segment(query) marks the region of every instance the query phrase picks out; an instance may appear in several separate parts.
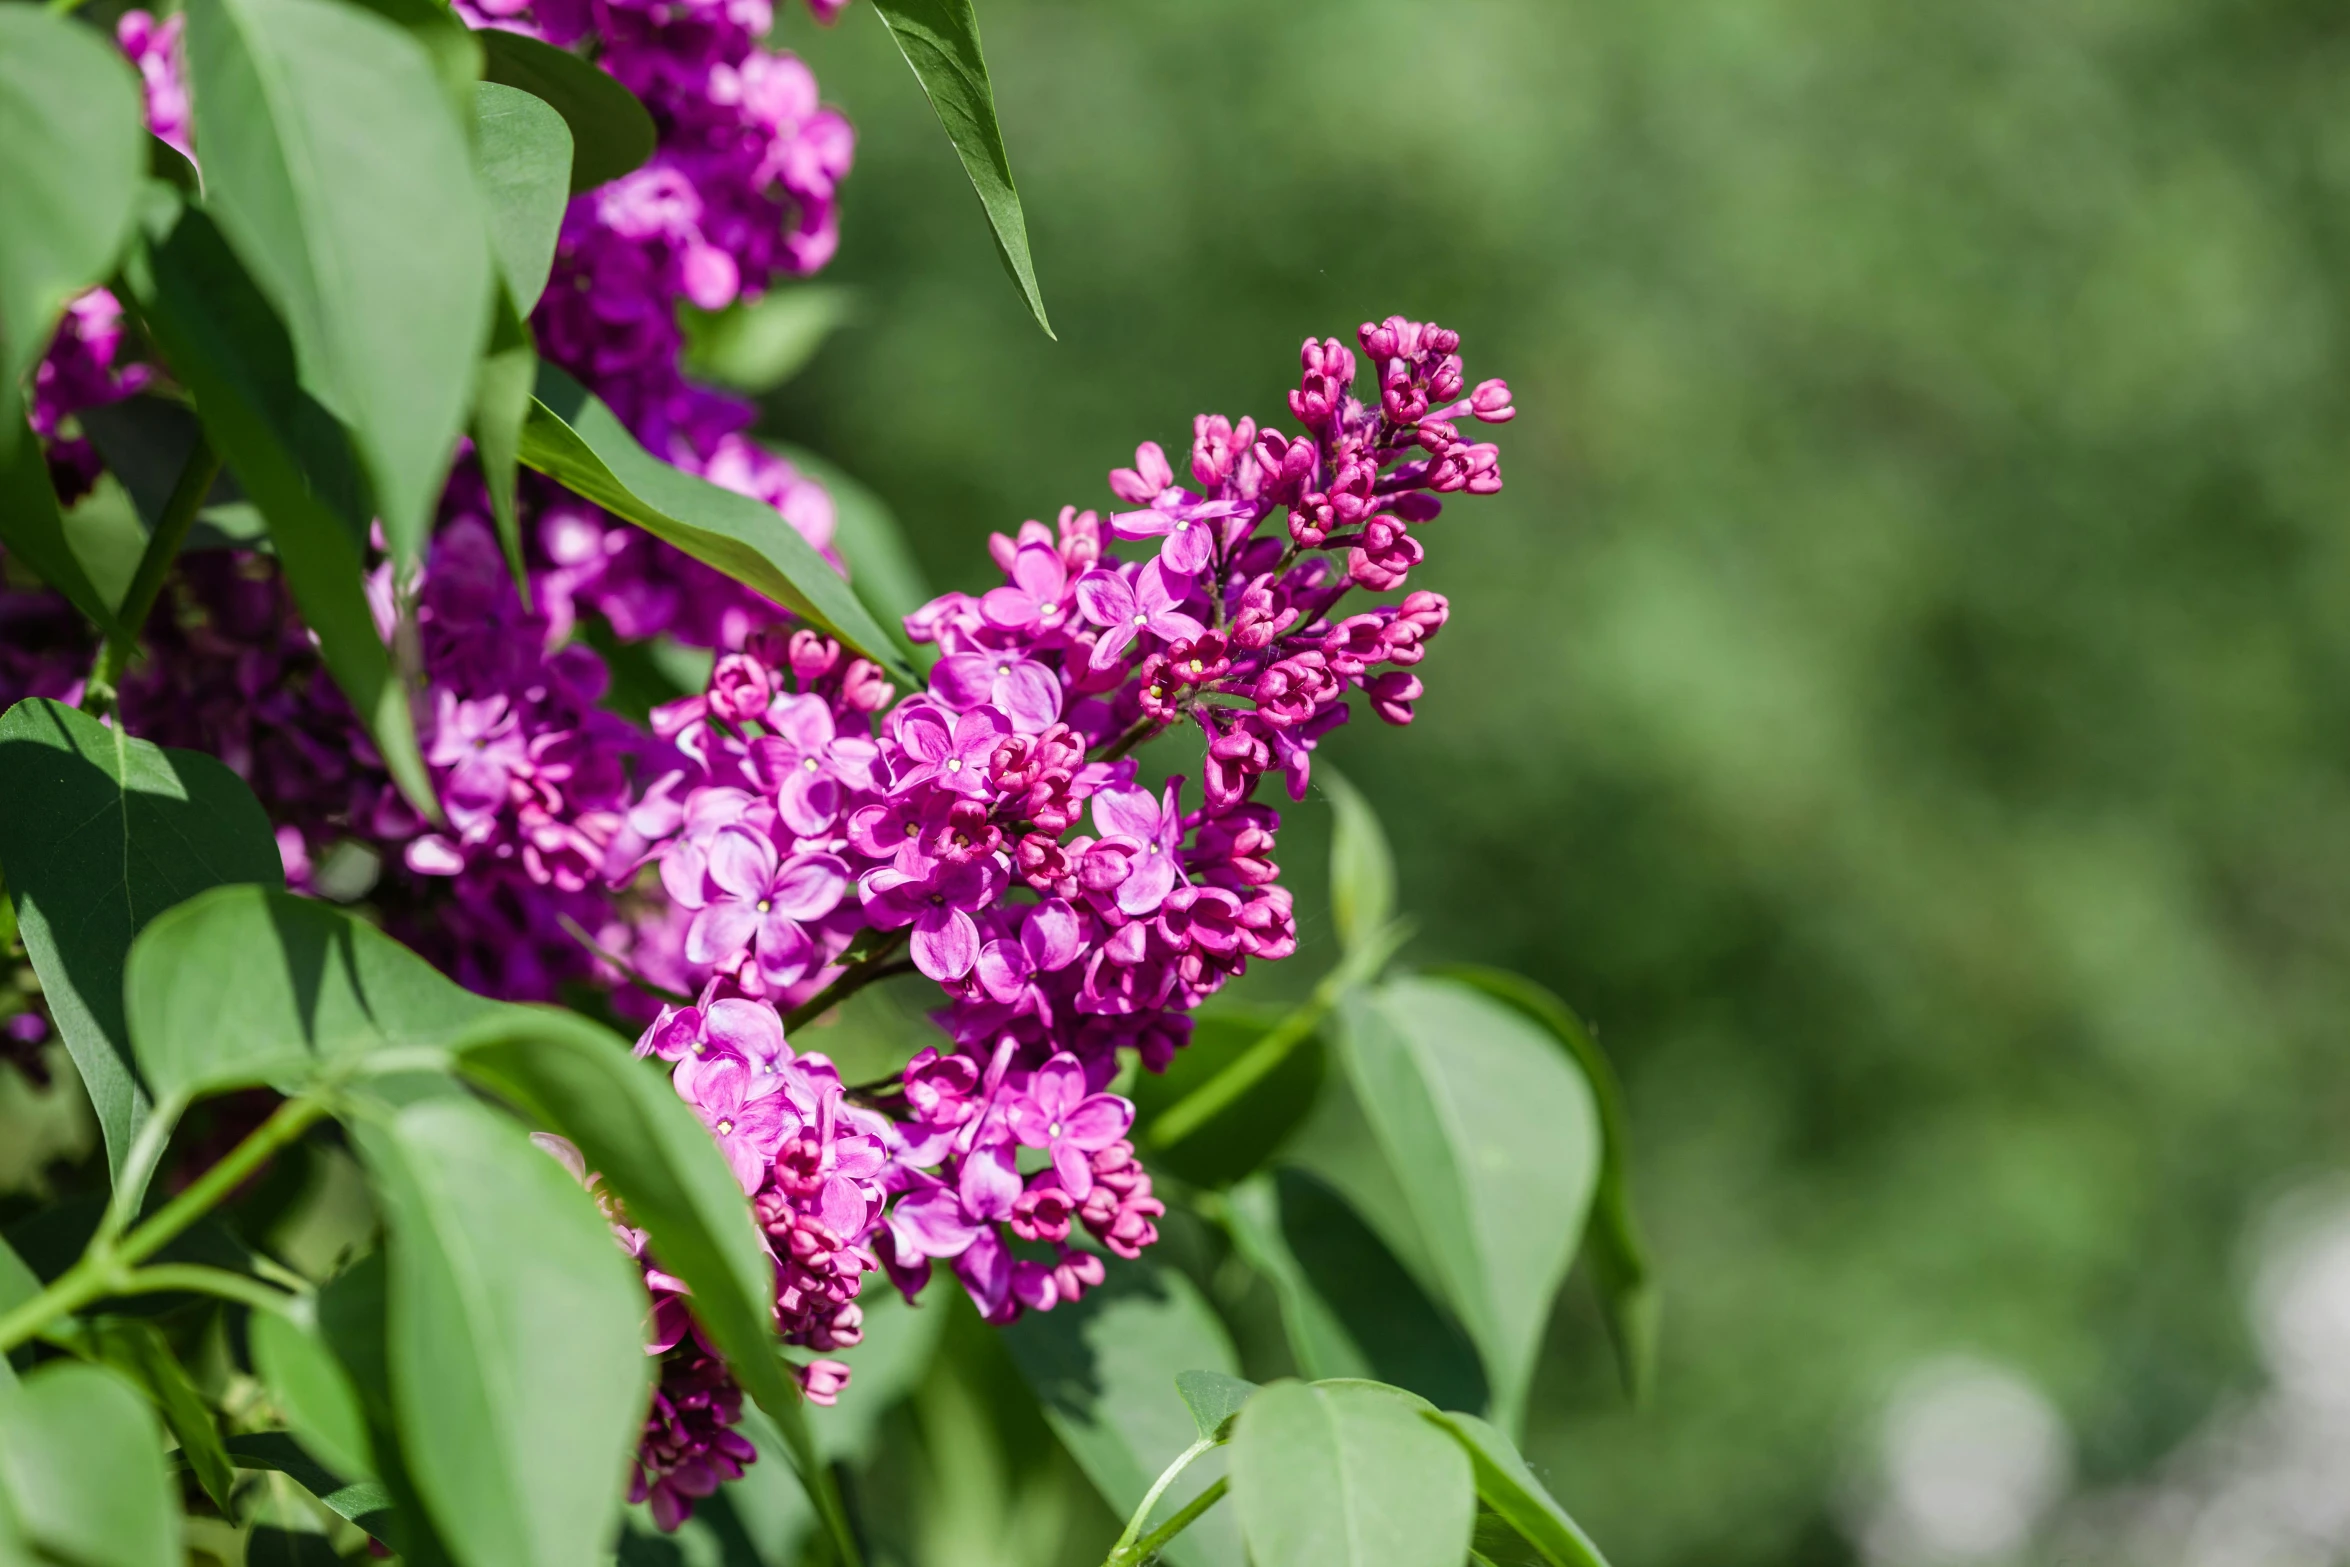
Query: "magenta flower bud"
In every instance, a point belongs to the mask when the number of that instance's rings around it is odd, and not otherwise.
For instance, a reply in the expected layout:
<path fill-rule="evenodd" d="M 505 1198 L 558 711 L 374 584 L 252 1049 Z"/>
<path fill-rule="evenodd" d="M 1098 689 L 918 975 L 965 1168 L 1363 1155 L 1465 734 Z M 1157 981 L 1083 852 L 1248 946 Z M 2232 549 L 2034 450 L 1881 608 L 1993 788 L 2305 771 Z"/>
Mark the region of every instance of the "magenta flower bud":
<path fill-rule="evenodd" d="M 1146 506 L 1173 483 L 1173 472 L 1162 448 L 1155 442 L 1145 442 L 1137 447 L 1135 467 L 1114 469 L 1109 476 L 1109 487 L 1119 498 L 1137 506 Z"/>
<path fill-rule="evenodd" d="M 708 689 L 709 712 L 718 719 L 739 724 L 756 719 L 765 711 L 772 693 L 767 670 L 751 658 L 741 654 L 733 654 L 720 659 L 714 667 Z"/>
<path fill-rule="evenodd" d="M 1136 675 L 1143 715 L 1160 724 L 1173 723 L 1181 717 L 1180 681 L 1171 671 L 1169 658 L 1163 654 L 1152 654 L 1144 660 Z"/>
<path fill-rule="evenodd" d="M 1373 677 L 1363 688 L 1375 713 L 1384 721 L 1399 726 L 1408 725 L 1414 716 L 1411 704 L 1423 694 L 1423 686 L 1417 677 L 1401 671 L 1392 671 Z"/>
<path fill-rule="evenodd" d="M 842 1362 L 826 1359 L 814 1359 L 804 1366 L 795 1368 L 795 1374 L 810 1402 L 831 1407 L 848 1385 L 851 1377 L 851 1368 Z"/>
<path fill-rule="evenodd" d="M 842 681 L 842 700 L 851 709 L 861 712 L 878 712 L 889 704 L 894 694 L 894 685 L 883 676 L 879 667 L 864 659 L 855 659 L 850 663 Z"/>
<path fill-rule="evenodd" d="M 840 654 L 839 644 L 810 630 L 803 629 L 792 632 L 787 644 L 788 659 L 794 674 L 805 685 L 830 671 L 838 661 Z"/>
<path fill-rule="evenodd" d="M 1506 381 L 1499 379 L 1490 379 L 1479 384 L 1470 397 L 1471 410 L 1475 417 L 1486 423 L 1504 423 L 1515 417 L 1511 391 Z"/>
<path fill-rule="evenodd" d="M 1057 1185 L 1045 1184 L 1027 1189 L 1015 1202 L 1009 1224 L 1015 1235 L 1024 1240 L 1058 1243 L 1067 1238 L 1074 1219 L 1076 1206 L 1068 1194 Z"/>
<path fill-rule="evenodd" d="M 1390 497 L 1389 508 L 1406 522 L 1417 523 L 1432 520 L 1442 513 L 1444 503 L 1435 496 L 1421 491 L 1409 491 Z"/>

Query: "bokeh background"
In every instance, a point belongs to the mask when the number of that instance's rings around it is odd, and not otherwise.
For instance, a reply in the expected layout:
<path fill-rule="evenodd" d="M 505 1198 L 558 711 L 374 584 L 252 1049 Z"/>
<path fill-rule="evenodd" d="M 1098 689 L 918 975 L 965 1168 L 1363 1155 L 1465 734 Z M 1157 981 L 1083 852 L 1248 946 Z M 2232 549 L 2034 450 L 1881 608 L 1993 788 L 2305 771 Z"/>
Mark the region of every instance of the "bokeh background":
<path fill-rule="evenodd" d="M 1460 328 L 1472 378 L 1507 375 L 1523 413 L 1501 433 L 1507 489 L 1436 524 L 1422 581 L 1454 602 L 1410 730 L 1359 723 L 1327 743 L 1396 839 L 1417 960 L 1484 958 L 1538 975 L 1596 1021 L 1629 1086 L 1641 1203 L 1667 1291 L 1662 1377 L 1645 1409 L 1618 1394 L 1588 1290 L 1571 1286 L 1557 1316 L 1529 1451 L 1620 1567 L 2000 1558 L 2340 1559 L 2340 1374 L 2350 1263 L 2322 1183 L 2350 1151 L 2350 342 L 2350 19 L 2301 0 L 1690 0 L 1664 7 L 1581 0 L 985 0 L 986 45 L 1058 342 L 1037 332 L 998 268 L 962 175 L 875 18 L 778 25 L 860 127 L 837 281 L 863 310 L 770 405 L 769 430 L 836 458 L 894 506 L 934 586 L 980 582 L 985 530 L 1109 500 L 1102 476 L 1146 436 L 1178 449 L 1198 410 L 1279 415 L 1298 341 L 1396 311 Z M 1310 935 L 1292 986 L 1321 968 L 1320 810 L 1309 803 L 1284 842 Z"/>

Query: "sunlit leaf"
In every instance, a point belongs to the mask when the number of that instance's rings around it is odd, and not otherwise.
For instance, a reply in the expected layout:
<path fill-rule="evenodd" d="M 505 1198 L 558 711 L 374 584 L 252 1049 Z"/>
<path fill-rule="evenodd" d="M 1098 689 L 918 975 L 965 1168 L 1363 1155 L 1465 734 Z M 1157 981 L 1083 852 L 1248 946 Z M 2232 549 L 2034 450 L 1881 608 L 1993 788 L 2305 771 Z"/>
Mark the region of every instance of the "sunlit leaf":
<path fill-rule="evenodd" d="M 340 1476 L 365 1477 L 375 1472 L 375 1462 L 364 1412 L 347 1376 L 322 1338 L 280 1314 L 258 1312 L 249 1320 L 248 1335 L 256 1373 L 301 1442 L 325 1466 Z"/>
<path fill-rule="evenodd" d="M 568 52 L 529 37 L 492 26 L 475 33 L 485 53 L 483 79 L 526 91 L 553 106 L 565 119 L 573 139 L 573 160 L 569 188 L 575 194 L 606 182 L 641 166 L 654 151 L 658 134 L 649 113 L 628 89 L 596 66 Z"/>
<path fill-rule="evenodd" d="M 1214 1371 L 1188 1370 L 1177 1374 L 1174 1380 L 1179 1394 L 1190 1413 L 1201 1438 L 1220 1440 L 1228 1436 L 1230 1423 L 1258 1388 L 1255 1384 L 1238 1377 Z"/>
<path fill-rule="evenodd" d="M 1467 1329 L 1485 1364 L 1496 1424 L 1517 1429 L 1551 1303 L 1575 1253 L 1598 1177 L 1601 1135 L 1592 1093 L 1584 1076 L 1547 1035 L 1515 1010 L 1457 982 L 1413 977 L 1342 1003 L 1339 1034 L 1349 1079 L 1414 1220 L 1442 1295 Z"/>
<path fill-rule="evenodd" d="M 1048 336 L 1052 335 L 1035 275 L 1023 213 L 1004 144 L 971 0 L 874 0 L 876 8 L 930 100 L 985 211 L 1000 260 Z"/>
<path fill-rule="evenodd" d="M 110 1166 L 118 1174 L 149 1105 L 135 1072 L 124 1002 L 125 965 L 134 939 L 157 915 L 197 893 L 229 882 L 282 886 L 282 866 L 269 822 L 244 782 L 208 755 L 156 747 L 54 701 L 30 698 L 0 717 L 0 861 L 20 931 L 56 1024 L 77 1066 L 106 1139 Z"/>
<path fill-rule="evenodd" d="M 1332 802 L 1333 818 L 1330 877 L 1333 921 L 1342 946 L 1352 954 L 1386 928 L 1395 913 L 1395 872 L 1392 854 L 1378 818 L 1360 792 L 1332 767 L 1317 768 L 1316 780 Z"/>
<path fill-rule="evenodd" d="M 464 1567 L 567 1567 L 595 1559 L 608 1545 L 620 1514 L 619 1480 L 643 1419 L 652 1362 L 643 1352 L 645 1298 L 635 1268 L 616 1246 L 592 1198 L 518 1127 L 470 1099 L 433 1099 L 353 1123 L 354 1140 L 377 1183 L 389 1230 L 388 1370 L 403 1458 L 443 1537 Z"/>
<path fill-rule="evenodd" d="M 1378 1384 L 1279 1382 L 1262 1389 L 1241 1413 L 1230 1445 L 1233 1499 L 1254 1560 L 1289 1567 L 1460 1567 L 1469 1543 L 1476 1508 L 1469 1460 L 1457 1445 L 1423 1419 L 1416 1402 Z"/>
<path fill-rule="evenodd" d="M 173 371 L 194 391 L 213 444 L 267 520 L 288 585 L 334 680 L 361 719 L 404 796 L 429 818 L 438 819 L 438 804 L 418 748 L 408 700 L 365 593 L 367 523 L 375 507 L 343 426 L 304 389 L 286 331 L 207 215 L 190 208 L 153 237 L 126 274 Z"/>
<path fill-rule="evenodd" d="M 506 287 L 519 313 L 527 317 L 546 287 L 566 203 L 572 155 L 572 137 L 561 115 L 544 101 L 523 90 L 491 81 L 473 84 L 474 154 L 487 212 L 489 238 Z"/>
<path fill-rule="evenodd" d="M 1056 1435 L 1118 1517 L 1129 1516 L 1167 1465 L 1198 1438 L 1192 1417 L 1177 1393 L 1175 1379 L 1181 1372 L 1202 1370 L 1238 1377 L 1238 1359 L 1222 1323 L 1184 1276 L 1146 1262 L 1109 1259 L 1106 1283 L 1074 1303 L 1061 1303 L 1049 1312 L 1024 1314 L 1003 1336 Z M 1180 1567 L 1237 1567 L 1242 1560 L 1239 1532 L 1228 1508 L 1209 1511 L 1166 1548 L 1166 1559 Z M 1223 1460 L 1212 1452 L 1187 1468 L 1159 1505 L 1170 1514 L 1223 1474 Z"/>
<path fill-rule="evenodd" d="M 149 924 L 132 948 L 125 987 L 130 1031 L 141 1067 L 157 1094 L 194 1094 L 267 1083 L 291 1090 L 326 1068 L 390 1047 L 446 1045 L 501 1005 L 466 992 L 395 940 L 330 904 L 262 887 L 232 886 L 189 900 Z"/>
<path fill-rule="evenodd" d="M 208 207 L 291 332 L 306 387 L 344 421 L 369 476 L 391 552 L 403 563 L 418 558 L 470 402 L 474 367 L 487 324 L 492 280 L 489 245 L 463 133 L 427 51 L 404 28 L 338 0 L 192 0 L 187 9 L 189 75 Z"/>
<path fill-rule="evenodd" d="M 741 299 L 718 311 L 683 310 L 680 322 L 686 333 L 686 366 L 692 375 L 753 395 L 773 390 L 801 371 L 834 332 L 857 317 L 857 294 L 845 285 L 802 283 L 772 288 L 761 297 Z"/>
<path fill-rule="evenodd" d="M 1534 1548 L 1554 1567 L 1607 1567 L 1603 1555 L 1533 1474 L 1508 1438 L 1474 1414 L 1426 1412 L 1423 1417 L 1457 1439 L 1471 1461 L 1478 1497 Z"/>
<path fill-rule="evenodd" d="M 69 1563 L 79 1567 L 176 1567 L 180 1560 L 177 1498 L 164 1463 L 161 1431 L 147 1403 L 114 1373 L 90 1365 L 53 1362 L 0 1389 L 0 1533 L 11 1525 L 29 1551 L 20 1559 Z"/>
<path fill-rule="evenodd" d="M 836 570 L 772 506 L 685 473 L 645 451 L 605 405 L 552 365 L 541 364 L 533 412 L 524 432 L 520 459 L 527 465 L 771 599 L 880 664 L 904 685 L 916 683 L 885 631 Z"/>

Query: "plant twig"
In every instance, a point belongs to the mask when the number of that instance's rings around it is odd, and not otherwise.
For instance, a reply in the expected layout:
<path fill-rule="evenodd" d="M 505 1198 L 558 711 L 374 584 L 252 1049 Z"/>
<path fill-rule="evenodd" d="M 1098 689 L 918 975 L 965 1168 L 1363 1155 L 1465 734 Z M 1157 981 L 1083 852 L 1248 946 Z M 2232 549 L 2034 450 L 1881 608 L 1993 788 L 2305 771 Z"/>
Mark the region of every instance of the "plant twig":
<path fill-rule="evenodd" d="M 1150 1562 L 1167 1544 L 1223 1497 L 1228 1489 L 1228 1478 L 1219 1477 L 1157 1529 L 1130 1548 L 1130 1554 L 1117 1563 L 1117 1567 Z"/>
<path fill-rule="evenodd" d="M 787 1033 L 798 1029 L 873 982 L 913 970 L 912 962 L 897 957 L 898 950 L 910 937 L 910 928 L 890 935 L 817 995 L 786 1015 L 783 1021 Z"/>
<path fill-rule="evenodd" d="M 199 429 L 167 504 L 143 550 L 132 579 L 117 609 L 115 629 L 106 636 L 84 690 L 83 710 L 97 715 L 112 707 L 121 678 L 137 650 L 140 635 L 164 583 L 223 465 Z"/>
<path fill-rule="evenodd" d="M 1219 1444 L 1213 1436 L 1201 1438 L 1177 1456 L 1152 1485 L 1133 1513 L 1105 1561 L 1105 1567 L 1128 1567 L 1144 1558 L 1145 1553 L 1135 1548 L 1137 1539 L 1143 1532 L 1152 1511 L 1163 1494 L 1192 1462 Z"/>

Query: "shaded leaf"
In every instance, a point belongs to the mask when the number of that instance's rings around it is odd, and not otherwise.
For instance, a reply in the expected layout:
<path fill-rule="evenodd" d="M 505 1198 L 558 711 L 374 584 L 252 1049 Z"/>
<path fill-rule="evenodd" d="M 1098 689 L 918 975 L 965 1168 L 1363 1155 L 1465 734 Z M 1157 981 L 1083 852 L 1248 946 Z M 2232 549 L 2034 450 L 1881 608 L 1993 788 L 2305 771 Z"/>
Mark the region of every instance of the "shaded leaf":
<path fill-rule="evenodd" d="M 1052 334 L 1035 277 L 1023 212 L 1004 146 L 971 0 L 875 0 L 875 6 L 934 108 L 985 211 L 1001 262 L 1049 338 Z"/>
<path fill-rule="evenodd" d="M 1513 1444 L 1490 1424 L 1470 1414 L 1425 1412 L 1423 1418 L 1454 1437 L 1471 1460 L 1477 1496 L 1554 1567 L 1607 1567 L 1603 1555 L 1533 1474 Z"/>
<path fill-rule="evenodd" d="M 131 233 L 146 160 L 143 101 L 137 75 L 102 34 L 41 8 L 0 7 L 0 268 L 0 430 L 12 431 L 24 422 L 20 387 L 48 347 L 67 299 L 107 276 Z"/>
<path fill-rule="evenodd" d="M 195 413 L 184 404 L 155 395 L 139 395 L 81 411 L 76 418 L 135 507 L 144 533 L 153 533 L 194 448 L 200 425 Z M 225 548 L 270 548 L 266 527 L 231 475 L 224 470 L 216 479 L 182 552 Z"/>
<path fill-rule="evenodd" d="M 196 140 L 202 147 L 207 206 L 291 331 L 306 386 L 342 419 L 370 477 L 391 553 L 404 564 L 418 559 L 469 403 L 475 362 L 487 326 L 491 284 L 489 245 L 463 133 L 427 51 L 403 28 L 338 0 L 190 0 L 187 40 Z"/>
<path fill-rule="evenodd" d="M 1588 1241 L 1594 1273 L 1626 1386 L 1635 1399 L 1643 1398 L 1653 1383 L 1660 1307 L 1658 1291 L 1630 1197 L 1630 1134 L 1622 1093 L 1612 1066 L 1589 1027 L 1554 993 L 1522 975 L 1477 965 L 1449 965 L 1435 972 L 1478 989 L 1511 1006 L 1549 1032 L 1577 1063 L 1593 1090 L 1603 1139 L 1603 1152 Z"/>
<path fill-rule="evenodd" d="M 142 1069 L 158 1094 L 192 1094 L 268 1083 L 292 1090 L 322 1071 L 370 1052 L 405 1046 L 445 1046 L 501 1005 L 463 990 L 401 944 L 330 904 L 260 887 L 230 886 L 191 899 L 153 922 L 132 947 L 125 988 L 130 1030 Z"/>
<path fill-rule="evenodd" d="M 0 1387 L 0 1520 L 12 1521 L 19 1537 L 48 1559 L 89 1567 L 175 1567 L 180 1560 L 177 1499 L 162 1455 L 162 1434 L 148 1405 L 115 1374 L 94 1366 L 54 1362 L 30 1373 L 15 1387 Z"/>
<path fill-rule="evenodd" d="M 1352 955 L 1387 927 L 1395 912 L 1396 881 L 1392 853 L 1379 820 L 1362 794 L 1331 767 L 1317 769 L 1316 779 L 1331 801 L 1334 814 L 1330 874 L 1333 921 L 1342 947 Z"/>
<path fill-rule="evenodd" d="M 230 1500 L 233 1475 L 215 1416 L 159 1329 L 151 1321 L 112 1318 L 97 1325 L 94 1336 L 100 1357 L 146 1391 L 170 1429 L 207 1497 L 225 1514 L 233 1516 Z"/>
<path fill-rule="evenodd" d="M 573 157 L 569 188 L 575 195 L 640 167 L 653 153 L 658 135 L 650 114 L 629 90 L 598 67 L 566 51 L 520 34 L 489 26 L 475 34 L 484 51 L 483 79 L 523 90 L 553 106 L 563 117 L 572 135 Z"/>
<path fill-rule="evenodd" d="M 803 283 L 772 288 L 761 297 L 739 299 L 720 311 L 701 311 L 686 306 L 680 313 L 686 340 L 686 368 L 696 376 L 754 396 L 775 389 L 803 369 L 834 331 L 856 319 L 858 294 L 846 286 L 822 283 Z"/>
<path fill-rule="evenodd" d="M 322 1288 L 316 1298 L 318 1328 L 356 1392 L 370 1432 L 380 1493 L 362 1498 L 372 1508 L 365 1518 L 353 1518 L 413 1567 L 448 1567 L 455 1557 L 443 1544 L 405 1463 L 398 1433 L 389 1361 L 389 1271 L 382 1253 L 366 1257 Z M 337 1496 L 350 1503 L 351 1482 L 332 1495 L 320 1492 L 311 1478 L 295 1477 L 339 1511 Z M 242 1438 L 231 1442 L 232 1452 L 243 1452 Z M 300 1451 L 290 1439 L 285 1446 Z"/>
<path fill-rule="evenodd" d="M 1043 1313 L 1028 1313 L 1003 1331 L 1004 1340 L 1055 1433 L 1117 1516 L 1129 1516 L 1167 1465 L 1197 1439 L 1192 1417 L 1174 1391 L 1178 1373 L 1203 1370 L 1238 1377 L 1237 1357 L 1222 1323 L 1183 1275 L 1144 1262 L 1107 1259 L 1106 1282 L 1079 1300 Z M 1227 1509 L 1207 1513 L 1166 1548 L 1165 1557 L 1179 1567 L 1237 1567 L 1242 1558 L 1238 1528 Z M 1193 1463 L 1162 1498 L 1161 1508 L 1170 1514 L 1220 1477 L 1225 1465 L 1213 1452 Z"/>
<path fill-rule="evenodd" d="M 561 115 L 544 101 L 523 90 L 491 81 L 472 84 L 475 161 L 485 200 L 492 250 L 515 310 L 526 318 L 546 288 L 567 199 L 572 153 L 571 135 Z"/>
<path fill-rule="evenodd" d="M 314 1531 L 292 1530 L 266 1525 L 255 1525 L 247 1536 L 245 1567 L 340 1567 L 341 1560 L 324 1534 Z"/>
<path fill-rule="evenodd" d="M 635 1444 L 649 1393 L 652 1362 L 643 1352 L 645 1300 L 635 1267 L 616 1246 L 593 1200 L 516 1126 L 462 1097 L 429 1100 L 353 1123 L 354 1140 L 377 1182 L 389 1229 L 388 1371 L 402 1456 L 448 1547 L 466 1567 L 561 1567 L 593 1559 L 608 1546 L 619 1518 L 619 1479 Z"/>
<path fill-rule="evenodd" d="M 1257 1389 L 1257 1384 L 1220 1372 L 1191 1370 L 1178 1373 L 1175 1382 L 1179 1395 L 1191 1413 L 1201 1439 L 1224 1440 L 1229 1434 L 1228 1426 Z"/>
<path fill-rule="evenodd" d="M 533 601 L 516 504 L 522 432 L 530 412 L 538 362 L 530 330 L 517 312 L 505 285 L 501 282 L 496 303 L 491 338 L 477 369 L 471 430 L 503 555 L 524 606 L 529 609 Z"/>
<path fill-rule="evenodd" d="M 142 312 L 176 375 L 194 392 L 213 444 L 267 520 L 287 583 L 336 683 L 362 721 L 403 794 L 427 818 L 439 820 L 438 805 L 418 747 L 408 701 L 364 590 L 366 528 L 375 508 L 343 427 L 303 388 L 287 333 L 206 214 L 190 209 L 179 214 L 126 272 Z"/>
<path fill-rule="evenodd" d="M 211 757 L 152 746 L 54 701 L 31 698 L 0 718 L 0 862 L 24 944 L 104 1132 L 111 1169 L 118 1175 L 149 1106 L 135 1072 L 124 1005 L 125 964 L 134 938 L 158 914 L 200 891 L 230 882 L 282 886 L 282 867 L 268 821 L 244 783 Z"/>
<path fill-rule="evenodd" d="M 239 1469 L 265 1469 L 283 1473 L 337 1514 L 399 1550 L 395 1542 L 404 1537 L 402 1521 L 395 1518 L 390 1493 L 379 1481 L 346 1481 L 318 1463 L 288 1431 L 270 1431 L 230 1437 L 225 1447 Z"/>
<path fill-rule="evenodd" d="M 1595 1186 L 1600 1158 L 1598 1117 L 1587 1080 L 1546 1035 L 1516 1011 L 1458 982 L 1413 977 L 1349 997 L 1341 1006 L 1339 1034 L 1348 1077 L 1416 1225 L 1441 1296 L 1465 1325 L 1485 1364 L 1496 1422 L 1506 1430 L 1517 1428 L 1552 1301 L 1574 1255 Z"/>
<path fill-rule="evenodd" d="M 94 581 L 70 543 L 40 443 L 20 412 L 0 422 L 0 545 L 66 598 L 102 631 L 112 631 L 117 623 L 112 600 Z M 0 387 L 0 404 L 12 400 L 6 390 Z"/>
<path fill-rule="evenodd" d="M 364 1412 L 356 1390 L 324 1341 L 308 1329 L 281 1315 L 257 1312 L 248 1323 L 249 1342 L 256 1374 L 306 1449 L 338 1476 L 368 1476 L 376 1467 Z"/>
<path fill-rule="evenodd" d="M 1254 1560 L 1289 1567 L 1459 1567 L 1470 1541 L 1476 1507 L 1469 1460 L 1462 1451 L 1423 1419 L 1413 1403 L 1376 1384 L 1278 1382 L 1263 1389 L 1241 1413 L 1230 1444 L 1233 1499 Z"/>
<path fill-rule="evenodd" d="M 525 428 L 520 457 L 523 463 L 771 599 L 880 664 L 904 685 L 917 684 L 880 625 L 842 577 L 773 507 L 683 472 L 646 452 L 605 405 L 552 365 L 541 364 L 533 412 Z"/>
<path fill-rule="evenodd" d="M 1233 1067 L 1283 1024 L 1285 1016 L 1212 1011 L 1195 1018 L 1191 1042 L 1176 1054 L 1166 1073 L 1138 1076 L 1131 1093 L 1152 1163 L 1197 1186 L 1223 1187 L 1261 1168 L 1307 1119 L 1323 1086 L 1327 1055 L 1317 1028 L 1311 1030 L 1268 1071 L 1178 1140 L 1168 1143 L 1156 1137 L 1160 1116 Z"/>
<path fill-rule="evenodd" d="M 884 630 L 898 653 L 924 670 L 938 657 L 936 643 L 915 644 L 904 634 L 904 618 L 934 597 L 897 518 L 880 496 L 826 458 L 786 442 L 762 442 L 824 488 L 832 500 L 835 520 L 833 547 L 848 566 L 850 587 Z"/>
<path fill-rule="evenodd" d="M 1336 1191 L 1307 1171 L 1284 1168 L 1242 1183 L 1226 1194 L 1234 1238 L 1244 1257 L 1274 1284 L 1287 1337 L 1300 1369 L 1313 1378 L 1368 1378 L 1399 1386 L 1432 1400 L 1482 1407 L 1488 1386 L 1474 1347 Z"/>

